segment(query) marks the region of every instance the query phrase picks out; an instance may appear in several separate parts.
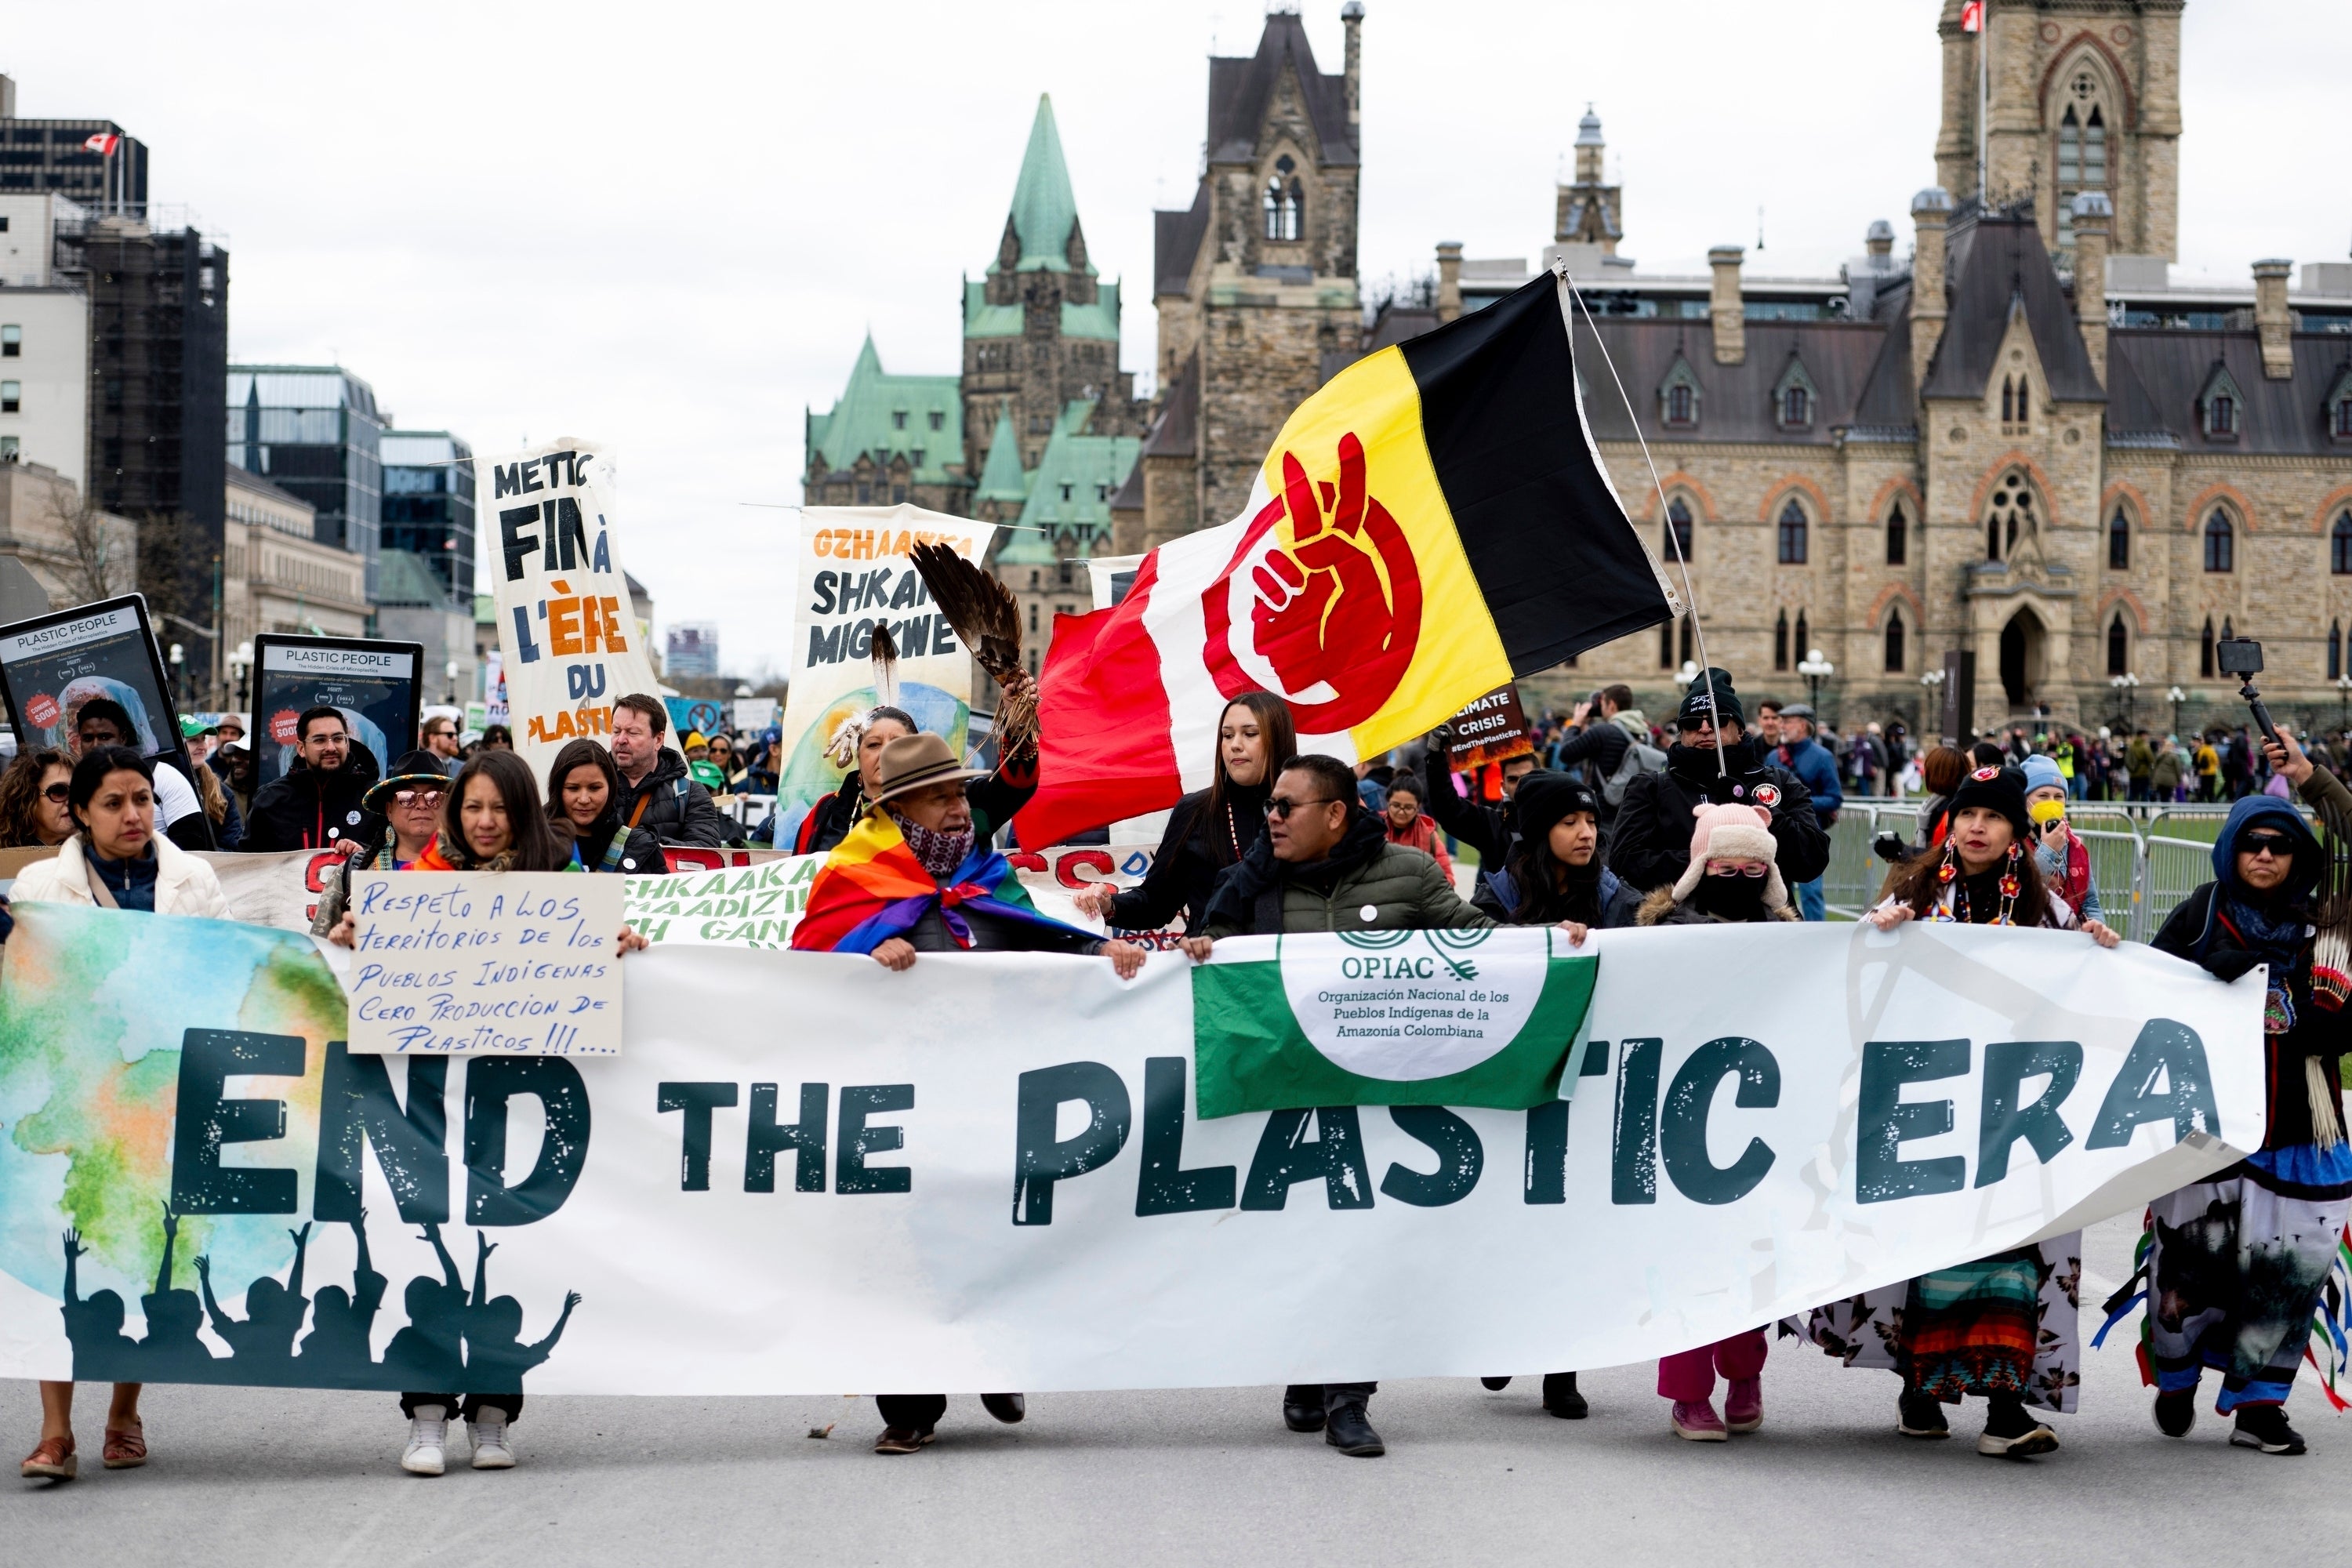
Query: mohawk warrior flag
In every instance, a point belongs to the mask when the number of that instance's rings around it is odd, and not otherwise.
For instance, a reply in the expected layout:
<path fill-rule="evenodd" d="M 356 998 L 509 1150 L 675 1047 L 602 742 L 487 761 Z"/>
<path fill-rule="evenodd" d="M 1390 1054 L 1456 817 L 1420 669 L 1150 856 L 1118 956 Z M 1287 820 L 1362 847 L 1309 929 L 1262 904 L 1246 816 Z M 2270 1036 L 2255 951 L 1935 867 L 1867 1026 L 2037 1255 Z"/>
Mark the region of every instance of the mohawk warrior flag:
<path fill-rule="evenodd" d="M 1072 832 L 1163 808 L 1210 782 L 1215 725 L 1232 698 L 1263 689 L 1289 702 L 1302 752 L 1374 757 L 1446 720 L 1476 697 L 1601 644 L 1677 616 L 1683 605 L 1623 510 L 1594 448 L 1580 401 L 1568 325 L 1571 297 L 1564 279 L 1547 275 L 1486 309 L 1351 364 L 1295 411 L 1274 442 L 1242 516 L 1151 551 L 1117 607 L 1058 620 L 1040 687 L 1041 788 L 1016 821 L 1023 844 L 1052 844 Z"/>

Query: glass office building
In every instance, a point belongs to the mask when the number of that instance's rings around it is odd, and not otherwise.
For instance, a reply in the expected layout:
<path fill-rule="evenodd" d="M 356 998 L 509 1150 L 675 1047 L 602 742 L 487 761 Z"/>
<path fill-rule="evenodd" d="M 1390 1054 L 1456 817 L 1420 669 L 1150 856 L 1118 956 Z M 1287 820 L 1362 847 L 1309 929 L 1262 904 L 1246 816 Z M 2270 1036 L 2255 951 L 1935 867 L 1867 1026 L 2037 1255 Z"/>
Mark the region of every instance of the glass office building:
<path fill-rule="evenodd" d="M 227 460 L 290 491 L 317 509 L 316 539 L 364 557 L 368 598 L 373 603 L 378 590 L 383 493 L 381 448 L 384 427 L 371 384 L 338 366 L 232 365 L 227 369 Z"/>
<path fill-rule="evenodd" d="M 475 469 L 468 444 L 447 432 L 386 431 L 380 443 L 383 480 L 381 549 L 412 552 L 426 563 L 451 601 L 470 606 L 475 594 L 476 533 Z"/>

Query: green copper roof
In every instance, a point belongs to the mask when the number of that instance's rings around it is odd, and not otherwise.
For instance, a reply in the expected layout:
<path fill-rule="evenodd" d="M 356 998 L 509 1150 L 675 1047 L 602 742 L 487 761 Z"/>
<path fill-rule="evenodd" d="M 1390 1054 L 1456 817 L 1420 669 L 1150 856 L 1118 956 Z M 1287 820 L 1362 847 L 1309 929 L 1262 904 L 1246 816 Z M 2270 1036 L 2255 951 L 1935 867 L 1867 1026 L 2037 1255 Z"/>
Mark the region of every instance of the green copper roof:
<path fill-rule="evenodd" d="M 975 501 L 1001 500 L 1020 503 L 1026 500 L 1027 487 L 1019 455 L 1019 444 L 1009 409 L 1003 409 L 992 434 L 984 468 L 974 494 Z"/>
<path fill-rule="evenodd" d="M 1060 306 L 1062 336 L 1115 342 L 1119 342 L 1119 283 L 1115 280 L 1097 284 L 1097 301 L 1089 305 L 1066 301 Z M 965 337 L 970 338 L 1018 338 L 1024 331 L 1023 308 L 1017 304 L 988 304 L 984 280 L 965 279 Z"/>
<path fill-rule="evenodd" d="M 1021 245 L 1014 270 L 1069 270 L 1068 242 L 1077 220 L 1076 204 L 1048 94 L 1042 95 L 1016 184 L 1009 216 Z M 1000 269 L 992 262 L 991 272 Z"/>
<path fill-rule="evenodd" d="M 883 370 L 869 332 L 841 397 L 828 414 L 806 414 L 806 451 L 821 455 L 829 471 L 848 470 L 861 453 L 875 453 L 877 464 L 886 464 L 894 454 L 906 453 L 916 482 L 941 483 L 950 479 L 947 468 L 963 465 L 960 381 L 957 376 L 892 375 Z"/>
<path fill-rule="evenodd" d="M 1109 500 L 1125 481 L 1139 454 L 1140 441 L 1138 437 L 1072 435 L 1066 416 L 1049 441 L 1030 479 L 1028 497 L 1014 531 L 998 556 L 1000 563 L 1042 565 L 1056 563 L 1063 552 L 1062 535 L 1070 535 L 1069 553 L 1089 557 L 1097 547 L 1108 547 L 1110 534 Z M 1072 413 L 1090 409 L 1090 404 L 1074 403 Z"/>

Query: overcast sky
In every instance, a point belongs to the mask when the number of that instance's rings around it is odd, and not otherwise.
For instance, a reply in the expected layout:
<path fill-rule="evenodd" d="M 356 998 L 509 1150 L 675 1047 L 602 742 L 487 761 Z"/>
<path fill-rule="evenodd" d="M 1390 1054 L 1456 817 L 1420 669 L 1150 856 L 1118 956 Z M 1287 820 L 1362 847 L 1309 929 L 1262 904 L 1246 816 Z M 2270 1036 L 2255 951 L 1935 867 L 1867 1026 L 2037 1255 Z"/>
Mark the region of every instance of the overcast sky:
<path fill-rule="evenodd" d="M 190 206 L 232 247 L 231 353 L 245 362 L 339 362 L 367 379 L 405 427 L 454 429 L 484 453 L 568 433 L 608 443 L 620 463 L 625 563 L 656 594 L 660 622 L 715 618 L 730 673 L 785 664 L 788 511 L 742 504 L 798 501 L 803 407 L 831 405 L 869 328 L 887 370 L 952 374 L 959 365 L 959 275 L 982 271 L 995 248 L 1038 93 L 1052 93 L 1093 260 L 1130 285 L 1122 363 L 1150 368 L 1150 208 L 1189 204 L 1202 139 L 1207 54 L 1254 52 L 1263 12 L 1246 0 L 1113 4 L 457 5 L 111 4 L 12 5 L 0 52 L 26 117 L 112 117 L 152 148 L 152 198 Z M 1932 181 L 1938 87 L 1937 0 L 1696 0 L 1634 5 L 1594 0 L 1367 0 L 1360 262 L 1366 281 L 1427 269 L 1435 242 L 1532 260 L 1549 237 L 1554 183 L 1587 100 L 1601 113 L 1633 258 L 1699 269 L 1710 244 L 1763 239 L 1754 271 L 1823 272 L 1855 252 L 1872 218 L 1893 219 L 1907 249 L 1909 195 Z M 2342 63 L 2352 55 L 2352 6 L 2340 0 L 2190 0 L 2184 21 L 2181 262 L 2235 279 L 2258 257 L 2341 259 L 2352 246 L 2352 187 L 2342 175 Z M 1340 65 L 1339 0 L 1314 0 L 1305 19 L 1325 69 Z"/>

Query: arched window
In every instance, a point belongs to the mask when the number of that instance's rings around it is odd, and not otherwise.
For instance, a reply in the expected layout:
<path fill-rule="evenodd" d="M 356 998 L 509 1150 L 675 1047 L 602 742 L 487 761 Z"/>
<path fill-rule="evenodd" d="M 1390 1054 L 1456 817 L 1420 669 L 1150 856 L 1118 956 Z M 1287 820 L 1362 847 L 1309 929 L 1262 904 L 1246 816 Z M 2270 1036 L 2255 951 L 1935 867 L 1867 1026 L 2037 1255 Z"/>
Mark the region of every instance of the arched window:
<path fill-rule="evenodd" d="M 2332 621 L 2328 631 L 2326 658 L 2326 679 L 2333 682 L 2343 674 L 2343 644 L 2340 620 Z"/>
<path fill-rule="evenodd" d="M 2352 509 L 2341 513 L 2332 525 L 2330 539 L 2331 572 L 2335 574 L 2352 574 Z"/>
<path fill-rule="evenodd" d="M 1888 673 L 1900 673 L 1905 669 L 1906 653 L 1906 628 L 1899 606 L 1891 611 L 1885 633 L 1884 669 Z"/>
<path fill-rule="evenodd" d="M 1682 497 L 1676 496 L 1669 501 L 1666 514 L 1668 526 L 1664 531 L 1664 549 L 1668 559 L 1687 563 L 1691 558 L 1693 543 L 1693 519 L 1689 507 Z"/>
<path fill-rule="evenodd" d="M 1787 612 L 1783 608 L 1778 616 L 1774 630 L 1773 653 L 1773 667 L 1776 671 L 1785 671 L 1790 668 L 1790 628 Z"/>
<path fill-rule="evenodd" d="M 2111 570 L 2122 571 L 2129 569 L 2131 552 L 2129 520 L 2124 509 L 2118 505 L 2108 524 L 2108 564 Z"/>
<path fill-rule="evenodd" d="M 1302 182 L 1293 174 L 1297 164 L 1286 153 L 1276 160 L 1275 175 L 1268 182 L 1264 196 L 1265 238 L 1275 241 L 1296 241 L 1303 237 L 1304 190 Z"/>
<path fill-rule="evenodd" d="M 1692 662 L 1694 648 L 1694 617 L 1687 614 L 1679 620 L 1679 656 L 1681 663 Z"/>
<path fill-rule="evenodd" d="M 1672 620 L 1659 624 L 1659 668 L 1663 669 L 1673 669 L 1677 667 L 1674 657 L 1675 644 L 1675 626 Z"/>
<path fill-rule="evenodd" d="M 2226 574 L 2234 571 L 2234 531 L 2232 523 L 2226 511 L 2218 508 L 2210 515 L 2203 531 L 2203 568 L 2207 573 Z"/>
<path fill-rule="evenodd" d="M 2209 616 L 2204 621 L 2200 636 L 2200 674 L 2201 679 L 2211 679 L 2215 672 L 2215 636 L 2211 620 Z"/>
<path fill-rule="evenodd" d="M 1802 385 L 1791 385 L 1783 392 L 1782 424 L 1791 426 L 1802 426 L 1809 421 L 1809 393 Z"/>
<path fill-rule="evenodd" d="M 2074 196 L 2084 191 L 2105 190 L 2108 183 L 2106 131 L 2097 79 L 2089 68 L 2076 70 L 2068 86 L 2069 99 L 2058 126 L 2055 161 L 2059 242 L 2063 247 L 2072 246 L 2072 205 Z"/>
<path fill-rule="evenodd" d="M 2341 438 L 2352 437 L 2352 394 L 2337 399 L 2331 406 L 2332 420 L 2331 425 L 2331 436 Z"/>
<path fill-rule="evenodd" d="M 2002 561 L 2013 551 L 2021 536 L 2031 536 L 2038 531 L 2032 490 L 2022 473 L 2013 470 L 2003 477 L 1993 492 L 1988 514 L 1986 560 Z"/>
<path fill-rule="evenodd" d="M 1778 562 L 1782 564 L 1804 564 L 1808 557 L 1808 520 L 1803 507 L 1792 497 L 1784 506 L 1778 522 Z"/>
<path fill-rule="evenodd" d="M 1695 399 L 1693 388 L 1686 384 L 1678 384 L 1667 388 L 1667 423 L 1675 426 L 1687 426 L 1695 422 Z"/>
<path fill-rule="evenodd" d="M 2111 622 L 2106 637 L 2106 652 L 2107 672 L 2110 676 L 2123 675 L 2128 671 L 2128 632 L 2122 614 L 2117 610 Z"/>
<path fill-rule="evenodd" d="M 2013 419 L 2013 384 L 2011 378 L 2005 376 L 2001 395 L 2001 419 L 2004 425 L 2011 423 Z"/>
<path fill-rule="evenodd" d="M 1907 521 L 1898 500 L 1891 509 L 1886 521 L 1885 549 L 1885 564 L 1900 566 L 1906 563 L 1907 556 Z"/>
<path fill-rule="evenodd" d="M 1792 650 L 1801 660 L 1807 657 L 1810 649 L 1810 637 L 1806 613 L 1801 609 L 1796 618 Z"/>
<path fill-rule="evenodd" d="M 2030 428 L 2030 382 L 2023 376 L 2013 378 L 2004 376 L 2001 418 L 2004 435 L 2023 433 Z"/>

